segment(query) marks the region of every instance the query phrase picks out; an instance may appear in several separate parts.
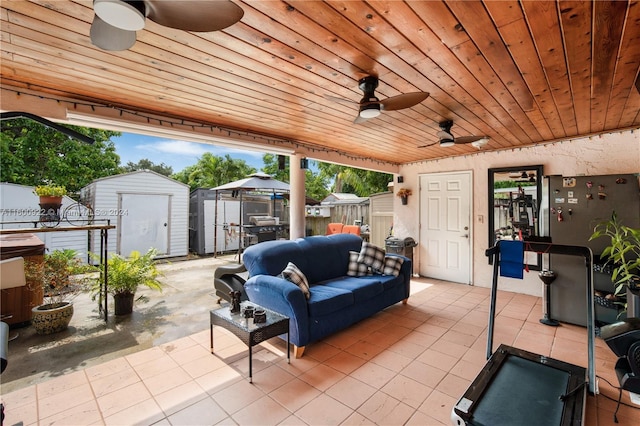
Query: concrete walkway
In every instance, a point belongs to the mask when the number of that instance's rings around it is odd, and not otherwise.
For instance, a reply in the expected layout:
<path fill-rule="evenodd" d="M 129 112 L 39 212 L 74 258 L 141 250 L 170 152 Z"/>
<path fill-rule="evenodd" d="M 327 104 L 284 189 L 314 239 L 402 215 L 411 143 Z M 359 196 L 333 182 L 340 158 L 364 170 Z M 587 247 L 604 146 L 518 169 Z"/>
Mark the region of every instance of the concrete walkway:
<path fill-rule="evenodd" d="M 146 296 L 148 300 L 135 302 L 133 315 L 119 317 L 113 316 L 113 300 L 109 298 L 109 319 L 106 323 L 99 313 L 97 301 L 92 301 L 88 294 L 82 294 L 74 300 L 74 314 L 69 327 L 66 331 L 46 336 L 37 335 L 31 326 L 16 329 L 20 336 L 9 343 L 9 365 L 1 377 L 3 394 L 59 376 L 95 365 L 151 347 L 160 345 L 209 328 L 209 311 L 218 305 L 214 293 L 213 281 L 215 267 L 227 264 L 237 264 L 237 258 L 233 255 L 210 257 L 193 260 L 183 260 L 159 265 L 164 274 L 165 289 L 161 293 L 142 288 L 135 296 Z"/>

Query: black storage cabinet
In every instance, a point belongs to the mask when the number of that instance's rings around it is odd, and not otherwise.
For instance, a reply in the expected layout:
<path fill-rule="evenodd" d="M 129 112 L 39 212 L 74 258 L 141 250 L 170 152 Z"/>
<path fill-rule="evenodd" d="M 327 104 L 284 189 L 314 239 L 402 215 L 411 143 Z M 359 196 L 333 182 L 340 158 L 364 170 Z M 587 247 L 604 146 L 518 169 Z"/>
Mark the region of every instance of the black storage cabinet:
<path fill-rule="evenodd" d="M 413 273 L 413 248 L 418 245 L 413 238 L 407 237 L 403 239 L 395 237 L 387 237 L 385 241 L 385 251 L 388 253 L 399 254 L 404 256 L 408 258 L 412 261 L 412 275 Z"/>

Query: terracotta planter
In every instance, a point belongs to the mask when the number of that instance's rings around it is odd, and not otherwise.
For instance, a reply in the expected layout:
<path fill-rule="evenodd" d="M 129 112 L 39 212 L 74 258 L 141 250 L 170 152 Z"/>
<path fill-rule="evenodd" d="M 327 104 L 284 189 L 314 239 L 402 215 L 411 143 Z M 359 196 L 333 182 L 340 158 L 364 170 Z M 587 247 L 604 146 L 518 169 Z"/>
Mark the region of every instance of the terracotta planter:
<path fill-rule="evenodd" d="M 114 295 L 114 312 L 116 316 L 123 315 L 127 315 L 132 313 L 134 300 L 134 293 L 118 293 Z"/>
<path fill-rule="evenodd" d="M 70 302 L 64 302 L 60 304 L 48 304 L 37 306 L 32 309 L 32 318 L 31 322 L 36 331 L 37 334 L 46 335 L 59 332 L 67 329 L 74 312 L 73 304 Z"/>
<path fill-rule="evenodd" d="M 60 211 L 62 204 L 62 197 L 58 196 L 40 196 L 40 222 L 55 222 L 60 220 Z"/>

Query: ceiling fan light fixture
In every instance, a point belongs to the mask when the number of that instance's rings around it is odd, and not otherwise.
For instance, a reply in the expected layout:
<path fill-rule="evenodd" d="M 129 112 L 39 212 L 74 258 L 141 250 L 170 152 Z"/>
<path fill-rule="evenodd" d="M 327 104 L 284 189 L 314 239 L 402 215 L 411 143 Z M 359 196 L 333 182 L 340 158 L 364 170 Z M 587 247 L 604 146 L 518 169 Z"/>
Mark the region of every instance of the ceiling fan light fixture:
<path fill-rule="evenodd" d="M 454 140 L 450 139 L 441 139 L 440 142 L 440 147 L 450 147 L 455 145 L 455 144 Z"/>
<path fill-rule="evenodd" d="M 360 118 L 368 119 L 376 117 L 380 115 L 380 104 L 376 103 L 371 103 L 373 104 L 366 105 L 362 105 L 360 109 L 359 114 Z"/>
<path fill-rule="evenodd" d="M 94 0 L 94 11 L 102 20 L 112 26 L 129 31 L 137 31 L 144 28 L 146 16 L 146 9 L 144 1 L 118 0 Z"/>

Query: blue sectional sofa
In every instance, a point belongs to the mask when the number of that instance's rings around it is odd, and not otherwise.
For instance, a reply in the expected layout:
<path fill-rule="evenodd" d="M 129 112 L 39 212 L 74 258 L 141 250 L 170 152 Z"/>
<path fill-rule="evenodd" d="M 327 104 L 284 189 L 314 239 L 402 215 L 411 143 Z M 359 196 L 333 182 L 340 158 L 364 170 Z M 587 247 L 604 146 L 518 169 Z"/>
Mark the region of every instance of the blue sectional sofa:
<path fill-rule="evenodd" d="M 352 234 L 336 234 L 327 236 L 314 236 L 292 240 L 267 241 L 247 248 L 243 255 L 243 262 L 250 275 L 244 287 L 250 301 L 290 317 L 290 337 L 295 356 L 300 358 L 306 345 L 345 328 L 382 310 L 402 300 L 405 304 L 410 293 L 411 260 L 401 255 L 389 254 L 385 256 L 403 259 L 397 276 L 370 272 L 363 276 L 353 276 L 354 261 L 364 242 L 360 237 Z M 309 285 L 308 299 L 300 287 L 282 276 L 282 272 L 288 265 L 291 261 L 305 276 Z M 357 275 L 364 275 L 362 268 Z"/>

